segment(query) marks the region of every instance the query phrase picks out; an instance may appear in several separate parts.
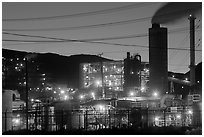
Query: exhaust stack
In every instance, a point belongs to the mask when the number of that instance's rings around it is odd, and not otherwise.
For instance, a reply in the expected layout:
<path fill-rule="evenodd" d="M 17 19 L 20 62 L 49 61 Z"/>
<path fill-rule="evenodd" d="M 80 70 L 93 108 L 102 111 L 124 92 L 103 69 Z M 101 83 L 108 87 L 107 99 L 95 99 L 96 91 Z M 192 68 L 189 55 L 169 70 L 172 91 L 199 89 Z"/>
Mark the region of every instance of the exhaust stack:
<path fill-rule="evenodd" d="M 168 92 L 168 65 L 167 46 L 167 28 L 161 27 L 160 28 L 160 24 L 158 24 L 154 23 L 153 25 L 152 23 L 152 28 L 149 28 L 149 54 L 150 72 L 150 83 L 149 81 L 150 92 L 158 92 L 159 95 L 166 94 L 164 93 Z"/>
<path fill-rule="evenodd" d="M 195 17 L 192 15 L 191 14 L 189 18 L 190 24 L 190 67 L 189 65 L 190 71 L 190 79 L 192 90 L 194 93 L 195 78 Z"/>

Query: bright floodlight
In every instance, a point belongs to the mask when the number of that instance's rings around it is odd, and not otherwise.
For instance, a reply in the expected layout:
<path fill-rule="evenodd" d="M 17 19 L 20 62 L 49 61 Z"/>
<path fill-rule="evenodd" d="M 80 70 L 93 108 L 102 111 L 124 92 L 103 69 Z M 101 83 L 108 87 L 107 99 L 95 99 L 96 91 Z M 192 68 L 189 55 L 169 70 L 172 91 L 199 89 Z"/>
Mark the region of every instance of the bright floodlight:
<path fill-rule="evenodd" d="M 80 99 L 83 99 L 85 97 L 82 95 L 80 95 Z"/>
<path fill-rule="evenodd" d="M 60 93 L 63 94 L 66 92 L 63 90 L 61 90 Z"/>
<path fill-rule="evenodd" d="M 99 110 L 105 110 L 105 106 L 103 105 L 98 105 Z"/>
<path fill-rule="evenodd" d="M 20 123 L 20 121 L 21 120 L 17 119 L 16 118 L 15 123 L 19 124 L 17 123 Z"/>
<path fill-rule="evenodd" d="M 15 118 L 12 120 L 15 124 L 19 124 L 20 123 L 20 119 L 19 118 Z"/>
<path fill-rule="evenodd" d="M 95 100 L 95 93 L 93 91 L 91 94 L 94 100 Z"/>
<path fill-rule="evenodd" d="M 155 121 L 158 121 L 159 119 L 159 117 L 155 117 Z"/>
<path fill-rule="evenodd" d="M 181 118 L 181 115 L 179 114 L 175 117 L 179 119 Z"/>
<path fill-rule="evenodd" d="M 68 96 L 66 94 L 64 98 L 66 101 L 68 98 Z"/>
<path fill-rule="evenodd" d="M 134 92 L 130 92 L 130 96 L 134 96 Z"/>
<path fill-rule="evenodd" d="M 158 95 L 157 91 L 156 93 L 155 91 L 153 94 L 154 97 L 157 97 Z"/>
<path fill-rule="evenodd" d="M 141 87 L 141 90 L 144 91 L 145 89 L 145 87 Z"/>
<path fill-rule="evenodd" d="M 99 86 L 101 82 L 98 80 L 96 82 L 97 87 L 98 86 Z"/>
<path fill-rule="evenodd" d="M 188 112 L 189 114 L 193 114 L 192 110 L 189 110 Z"/>
<path fill-rule="evenodd" d="M 92 92 L 91 95 L 94 96 L 95 96 L 94 92 Z"/>

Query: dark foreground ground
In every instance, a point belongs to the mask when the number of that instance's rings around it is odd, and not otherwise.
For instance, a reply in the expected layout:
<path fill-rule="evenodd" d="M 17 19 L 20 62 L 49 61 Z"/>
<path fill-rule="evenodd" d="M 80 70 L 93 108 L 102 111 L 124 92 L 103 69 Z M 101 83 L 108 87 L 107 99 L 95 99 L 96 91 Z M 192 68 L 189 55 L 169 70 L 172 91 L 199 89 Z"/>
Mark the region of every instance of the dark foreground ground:
<path fill-rule="evenodd" d="M 179 127 L 181 128 L 175 127 L 152 127 L 150 128 L 130 128 L 116 129 L 118 128 L 112 129 L 104 129 L 92 131 L 78 130 L 63 130 L 50 132 L 46 131 L 38 131 L 40 130 L 32 131 L 21 130 L 17 131 L 8 131 L 3 133 L 3 135 L 202 135 L 202 128 L 193 128 Z"/>

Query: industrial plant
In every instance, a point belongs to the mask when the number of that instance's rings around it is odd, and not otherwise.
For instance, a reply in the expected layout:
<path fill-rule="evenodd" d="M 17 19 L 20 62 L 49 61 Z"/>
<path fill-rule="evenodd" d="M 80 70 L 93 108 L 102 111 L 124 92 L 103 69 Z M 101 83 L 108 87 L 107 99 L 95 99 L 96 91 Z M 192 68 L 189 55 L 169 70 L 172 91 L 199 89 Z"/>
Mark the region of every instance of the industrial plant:
<path fill-rule="evenodd" d="M 70 77 L 71 80 L 61 82 L 55 73 L 46 73 L 48 67 L 43 68 L 42 62 L 36 56 L 20 58 L 16 59 L 17 63 L 15 67 L 11 65 L 15 59 L 3 57 L 2 61 L 3 65 L 2 81 L 3 85 L 2 94 L 2 132 L 5 133 L 25 130 L 31 132 L 33 131 L 50 133 L 61 131 L 71 134 L 75 131 L 82 134 L 93 133 L 97 131 L 122 129 L 123 130 L 130 130 L 142 134 L 142 129 L 161 128 L 179 128 L 186 131 L 195 128 L 202 128 L 202 80 L 196 79 L 195 48 L 195 18 L 191 13 L 188 18 L 189 21 L 190 51 L 189 73 L 184 75 L 168 71 L 168 49 L 168 27 L 156 22 L 152 22 L 151 27 L 147 28 L 148 34 L 148 46 L 149 62 L 143 61 L 143 56 L 135 51 L 128 51 L 125 58 L 121 60 L 114 60 L 104 59 L 101 54 L 94 55 L 97 59 L 84 60 L 80 62 L 73 60 L 76 64 L 69 63 L 72 62 L 67 60 L 70 73 L 65 76 L 65 71 L 61 72 L 60 77 Z M 12 78 L 14 84 L 15 76 L 17 80 L 22 82 L 16 82 L 20 88 L 16 89 L 15 84 L 12 85 Z M 78 75 L 71 76 L 75 71 Z M 74 87 L 74 80 L 78 84 Z M 77 66 L 73 69 L 69 66 Z M 31 64 L 36 62 L 40 65 Z M 18 62 L 22 59 L 22 63 Z M 20 77 L 16 77 L 19 73 Z"/>

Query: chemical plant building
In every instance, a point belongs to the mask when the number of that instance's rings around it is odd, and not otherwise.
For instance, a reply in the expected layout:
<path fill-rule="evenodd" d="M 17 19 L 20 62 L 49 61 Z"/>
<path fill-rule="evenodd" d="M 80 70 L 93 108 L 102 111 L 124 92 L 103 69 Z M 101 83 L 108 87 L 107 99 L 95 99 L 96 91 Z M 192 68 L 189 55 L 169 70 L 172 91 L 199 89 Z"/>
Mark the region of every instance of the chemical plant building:
<path fill-rule="evenodd" d="M 111 105 L 117 108 L 130 108 L 128 109 L 137 108 L 134 113 L 139 113 L 140 109 L 142 117 L 144 117 L 143 121 L 150 126 L 152 125 L 157 126 L 170 126 L 168 125 L 180 126 L 184 125 L 186 126 L 199 124 L 200 114 L 198 108 L 192 107 L 192 100 L 194 100 L 193 102 L 200 102 L 200 99 L 193 99 L 189 95 L 190 99 L 185 101 L 185 107 L 184 107 L 182 95 L 168 94 L 168 78 L 167 63 L 164 58 L 162 60 L 159 56 L 154 56 L 157 51 L 161 49 L 160 53 L 167 50 L 165 49 L 154 48 L 156 42 L 154 42 L 155 38 L 158 42 L 158 38 L 154 37 L 152 43 L 149 45 L 153 46 L 151 50 L 151 56 L 155 57 L 150 61 L 159 65 L 157 66 L 153 65 L 149 67 L 149 63 L 141 62 L 141 56 L 137 54 L 131 56 L 128 51 L 127 56 L 123 61 L 112 61 L 89 63 L 84 63 L 80 65 L 80 80 L 81 90 L 84 91 L 84 95 L 93 94 L 92 103 L 89 102 L 86 106 L 92 106 L 100 109 L 101 102 L 109 100 L 109 103 L 105 102 L 107 106 Z M 152 31 L 150 28 L 150 33 L 166 33 L 166 29 L 160 29 L 159 26 L 153 26 Z M 178 81 L 176 78 L 170 78 L 171 83 Z M 193 114 L 193 111 L 198 112 L 196 118 Z M 163 54 L 160 54 L 160 56 L 167 56 L 167 53 Z M 150 78 L 154 80 L 150 84 L 149 82 Z M 163 108 L 168 108 L 164 113 Z M 148 117 L 146 117 L 146 111 L 148 111 Z M 103 70 L 101 72 L 101 65 L 103 66 Z M 163 62 L 165 64 L 159 64 L 159 62 Z M 114 104 L 112 99 L 116 99 Z M 152 69 L 154 73 L 150 74 Z M 158 63 L 156 59 L 160 59 Z M 181 117 L 185 116 L 185 119 L 181 118 Z M 140 118 L 135 121 L 140 121 Z M 164 42 L 166 39 L 165 35 Z M 102 84 L 102 80 L 104 81 Z"/>
<path fill-rule="evenodd" d="M 96 90 L 97 94 L 98 93 L 104 94 L 102 93 L 103 89 L 105 93 L 104 93 L 106 98 L 114 98 L 130 96 L 137 95 L 138 97 L 141 93 L 141 91 L 145 93 L 145 92 L 148 88 L 147 84 L 149 80 L 149 70 L 148 66 L 150 66 L 145 62 L 141 62 L 141 56 L 137 54 L 131 56 L 129 52 L 127 54 L 127 58 L 122 61 L 110 61 L 102 62 L 88 63 L 84 63 L 80 65 L 80 87 L 82 90 L 84 89 L 89 92 L 90 91 Z M 101 63 L 103 67 L 103 68 L 102 72 L 101 70 Z M 103 96 L 104 95 L 100 95 L 99 98 Z"/>

